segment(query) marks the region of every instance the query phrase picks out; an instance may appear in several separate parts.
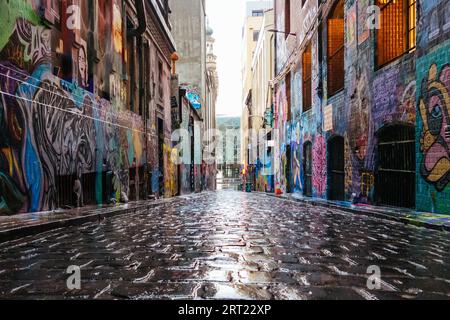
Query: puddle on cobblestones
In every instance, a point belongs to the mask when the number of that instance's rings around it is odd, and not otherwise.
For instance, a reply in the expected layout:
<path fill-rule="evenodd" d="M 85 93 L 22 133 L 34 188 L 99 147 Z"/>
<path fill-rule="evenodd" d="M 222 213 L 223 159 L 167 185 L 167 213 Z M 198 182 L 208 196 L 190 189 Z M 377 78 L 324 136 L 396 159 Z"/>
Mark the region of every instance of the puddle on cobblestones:
<path fill-rule="evenodd" d="M 211 298 L 215 299 L 238 300 L 250 300 L 254 299 L 261 300 L 267 300 L 272 298 L 272 295 L 268 291 L 263 288 L 239 285 L 215 284 L 215 294 Z"/>
<path fill-rule="evenodd" d="M 65 287 L 65 271 L 68 265 L 80 264 L 92 283 L 81 292 L 71 295 L 78 297 L 152 299 L 315 299 L 337 298 L 363 299 L 443 297 L 449 299 L 450 285 L 448 263 L 450 259 L 450 240 L 448 234 L 415 228 L 368 217 L 358 217 L 347 213 L 290 202 L 261 195 L 230 192 L 223 192 L 206 196 L 196 195 L 151 210 L 129 215 L 113 217 L 100 225 L 96 222 L 54 231 L 1 245 L 0 274 L 7 298 L 25 295 L 32 290 L 34 297 L 59 296 L 61 287 Z M 375 293 L 365 289 L 367 278 L 366 269 L 371 265 L 378 265 L 385 276 L 382 280 L 382 290 Z M 38 282 L 28 285 L 32 277 L 54 281 L 54 286 Z M 17 282 L 11 279 L 26 279 Z"/>

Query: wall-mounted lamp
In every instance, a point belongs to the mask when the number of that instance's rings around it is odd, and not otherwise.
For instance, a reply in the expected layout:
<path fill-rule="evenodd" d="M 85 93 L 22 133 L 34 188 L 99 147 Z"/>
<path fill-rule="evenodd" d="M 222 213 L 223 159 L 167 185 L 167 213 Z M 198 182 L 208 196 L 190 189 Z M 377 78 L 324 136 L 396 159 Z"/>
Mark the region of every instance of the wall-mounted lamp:
<path fill-rule="evenodd" d="M 171 56 L 172 66 L 172 75 L 176 75 L 176 63 L 179 59 L 179 55 L 175 52 L 174 53 L 173 52 Z"/>

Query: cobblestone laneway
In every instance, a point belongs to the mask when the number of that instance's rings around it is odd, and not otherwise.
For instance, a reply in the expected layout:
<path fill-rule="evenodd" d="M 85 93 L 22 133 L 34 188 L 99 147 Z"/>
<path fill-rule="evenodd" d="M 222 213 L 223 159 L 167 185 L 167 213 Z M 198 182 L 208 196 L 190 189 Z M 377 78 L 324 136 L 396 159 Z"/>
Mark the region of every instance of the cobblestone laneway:
<path fill-rule="evenodd" d="M 182 299 L 186 298 L 289 299 L 345 299 L 450 298 L 450 237 L 447 233 L 418 228 L 322 208 L 306 207 L 300 204 L 262 195 L 231 192 L 218 192 L 187 197 L 171 204 L 165 204 L 149 212 L 120 216 L 97 223 L 87 223 L 79 227 L 64 228 L 12 242 L 0 244 L 0 298 L 52 299 L 56 298 L 99 299 Z M 67 268 L 71 265 L 81 266 L 82 290 L 72 291 L 67 289 Z M 373 265 L 379 266 L 382 273 L 381 290 L 370 291 L 367 287 L 367 268 Z"/>

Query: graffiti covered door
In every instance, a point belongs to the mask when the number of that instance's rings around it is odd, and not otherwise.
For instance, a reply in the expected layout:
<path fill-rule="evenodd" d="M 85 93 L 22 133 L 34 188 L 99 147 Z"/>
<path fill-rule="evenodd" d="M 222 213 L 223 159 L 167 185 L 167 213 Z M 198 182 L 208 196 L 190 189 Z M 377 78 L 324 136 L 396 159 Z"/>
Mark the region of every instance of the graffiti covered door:
<path fill-rule="evenodd" d="M 383 205 L 410 208 L 415 208 L 415 167 L 416 163 L 415 148 L 415 130 L 413 126 L 399 125 L 383 128 L 379 134 L 378 153 L 378 169 L 376 181 L 376 199 L 379 205 Z"/>
<path fill-rule="evenodd" d="M 328 159 L 329 177 L 329 183 L 328 187 L 329 197 L 330 200 L 343 201 L 345 200 L 345 170 L 344 147 L 344 137 L 333 137 L 329 142 L 329 155 Z"/>
<path fill-rule="evenodd" d="M 304 144 L 303 162 L 304 180 L 304 195 L 308 197 L 312 197 L 313 193 L 312 192 L 312 168 L 313 170 L 312 161 L 312 142 L 308 142 Z"/>

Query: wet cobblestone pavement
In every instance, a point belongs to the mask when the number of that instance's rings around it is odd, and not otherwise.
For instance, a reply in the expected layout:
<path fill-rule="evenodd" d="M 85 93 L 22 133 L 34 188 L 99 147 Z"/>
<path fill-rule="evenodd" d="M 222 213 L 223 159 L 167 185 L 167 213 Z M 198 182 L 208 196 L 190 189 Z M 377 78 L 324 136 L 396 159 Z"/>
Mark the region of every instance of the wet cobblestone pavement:
<path fill-rule="evenodd" d="M 450 238 L 448 233 L 419 228 L 323 208 L 308 206 L 259 194 L 249 194 L 232 192 L 202 194 L 161 205 L 151 211 L 114 217 L 97 223 L 90 222 L 78 227 L 63 228 L 0 245 L 0 298 L 6 299 L 295 299 L 450 299 Z M 66 271 L 70 265 L 81 266 L 81 290 L 69 291 L 65 282 L 69 276 Z M 378 265 L 382 272 L 381 290 L 367 289 L 368 266 Z"/>

